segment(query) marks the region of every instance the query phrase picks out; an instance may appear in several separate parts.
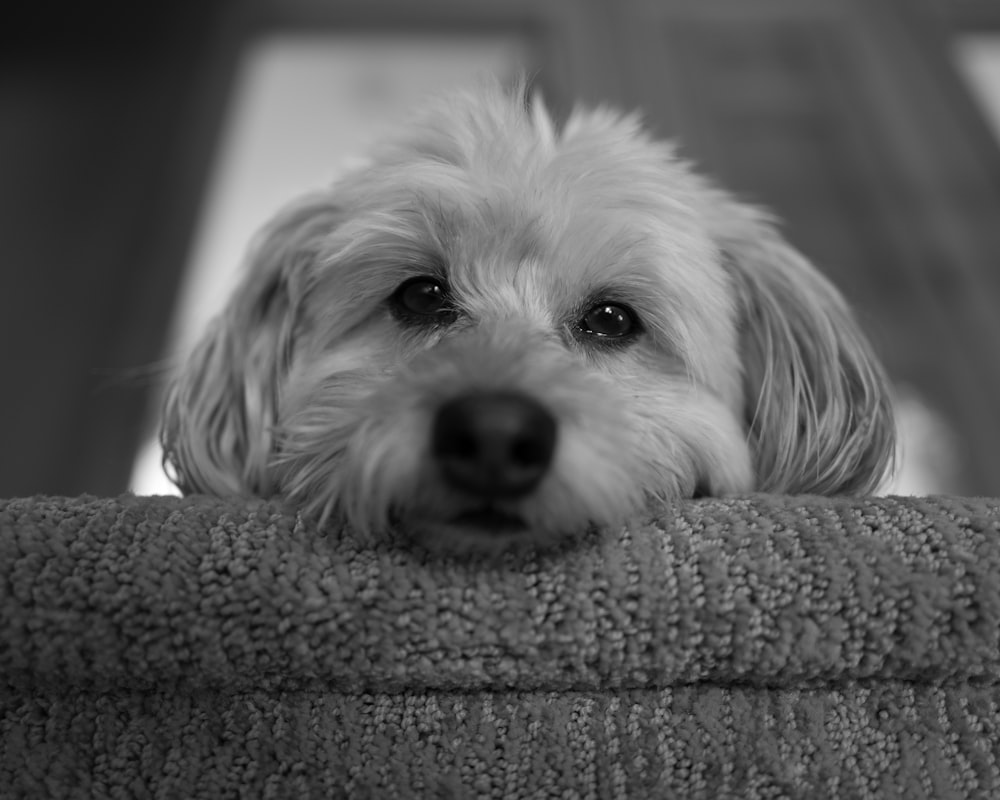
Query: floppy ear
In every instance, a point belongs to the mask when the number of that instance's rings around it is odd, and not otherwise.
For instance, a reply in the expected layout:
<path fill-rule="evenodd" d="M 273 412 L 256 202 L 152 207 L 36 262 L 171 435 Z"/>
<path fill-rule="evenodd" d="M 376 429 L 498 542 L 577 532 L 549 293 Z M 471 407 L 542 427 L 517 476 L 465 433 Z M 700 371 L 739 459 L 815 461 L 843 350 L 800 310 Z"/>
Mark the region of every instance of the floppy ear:
<path fill-rule="evenodd" d="M 336 226 L 340 213 L 328 197 L 309 198 L 281 214 L 257 236 L 242 280 L 223 312 L 212 323 L 167 390 L 160 436 L 166 469 L 183 493 L 201 493 L 267 496 L 274 491 L 269 467 L 273 449 L 273 430 L 284 382 L 292 358 L 300 308 L 323 243 Z"/>
<path fill-rule="evenodd" d="M 757 210 L 725 197 L 712 212 L 714 233 L 735 286 L 741 309 L 741 342 L 744 379 L 745 413 L 759 491 L 780 493 L 861 494 L 876 490 L 894 461 L 895 429 L 886 374 L 838 290 L 777 232 L 771 220 Z"/>

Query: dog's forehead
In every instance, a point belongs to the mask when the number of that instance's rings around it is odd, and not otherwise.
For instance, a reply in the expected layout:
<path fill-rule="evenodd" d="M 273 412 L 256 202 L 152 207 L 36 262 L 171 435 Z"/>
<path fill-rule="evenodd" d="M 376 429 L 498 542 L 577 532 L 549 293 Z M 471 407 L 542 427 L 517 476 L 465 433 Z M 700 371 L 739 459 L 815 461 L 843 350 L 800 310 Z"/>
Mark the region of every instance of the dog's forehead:
<path fill-rule="evenodd" d="M 578 217 L 580 209 L 625 209 L 659 214 L 667 222 L 678 213 L 688 225 L 703 192 L 702 181 L 683 160 L 676 158 L 673 146 L 649 137 L 636 117 L 603 109 L 575 111 L 558 132 L 539 102 L 530 108 L 513 96 L 487 91 L 480 94 L 457 94 L 450 102 L 430 108 L 414 125 L 374 150 L 374 161 L 397 189 L 411 183 L 422 207 L 433 208 L 437 199 L 456 208 L 472 207 L 495 226 L 511 226 L 522 231 L 533 224 L 532 215 L 549 217 L 542 233 L 557 232 L 560 227 L 559 211 Z"/>
<path fill-rule="evenodd" d="M 516 173 L 493 164 L 488 168 L 457 170 L 446 181 L 423 176 L 410 185 L 410 218 L 426 228 L 456 289 L 474 295 L 489 287 L 494 293 L 504 284 L 511 299 L 529 293 L 534 299 L 543 295 L 560 300 L 621 284 L 639 283 L 653 290 L 680 282 L 687 286 L 699 281 L 697 273 L 712 269 L 716 253 L 695 203 L 685 195 L 688 189 L 671 181 L 669 171 L 623 173 L 604 165 L 598 166 L 574 150 L 570 157 L 542 159 L 533 171 Z"/>

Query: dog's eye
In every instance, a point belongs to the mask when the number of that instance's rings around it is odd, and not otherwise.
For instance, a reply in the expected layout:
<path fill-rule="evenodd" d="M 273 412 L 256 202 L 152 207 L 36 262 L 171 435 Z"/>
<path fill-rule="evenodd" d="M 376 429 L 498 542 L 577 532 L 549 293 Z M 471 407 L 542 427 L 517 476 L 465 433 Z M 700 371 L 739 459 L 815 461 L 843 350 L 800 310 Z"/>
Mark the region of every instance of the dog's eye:
<path fill-rule="evenodd" d="M 445 285 L 439 279 L 421 276 L 409 279 L 400 285 L 393 294 L 391 300 L 395 310 L 403 316 L 433 318 L 438 318 L 454 315 L 454 308 Z"/>
<path fill-rule="evenodd" d="M 579 323 L 580 330 L 587 334 L 601 338 L 612 339 L 621 339 L 637 332 L 638 322 L 633 311 L 626 306 L 614 303 L 599 303 L 588 310 Z"/>

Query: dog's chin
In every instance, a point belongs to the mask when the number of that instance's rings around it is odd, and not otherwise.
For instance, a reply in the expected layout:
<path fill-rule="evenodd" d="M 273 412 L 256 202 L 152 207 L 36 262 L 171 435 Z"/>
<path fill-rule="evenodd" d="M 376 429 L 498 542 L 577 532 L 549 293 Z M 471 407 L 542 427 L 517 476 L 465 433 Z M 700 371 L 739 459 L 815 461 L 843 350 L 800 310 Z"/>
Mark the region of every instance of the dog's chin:
<path fill-rule="evenodd" d="M 432 553 L 463 557 L 490 557 L 508 553 L 520 554 L 546 552 L 582 538 L 591 530 L 592 526 L 583 524 L 578 530 L 571 528 L 552 530 L 544 530 L 530 524 L 526 518 L 515 511 L 488 504 L 463 509 L 445 517 L 425 517 L 394 521 L 393 528 L 399 533 Z"/>
<path fill-rule="evenodd" d="M 461 512 L 448 522 L 450 524 L 482 532 L 490 536 L 517 536 L 528 531 L 528 526 L 526 522 L 520 515 L 487 505 L 482 507 L 476 508 Z"/>

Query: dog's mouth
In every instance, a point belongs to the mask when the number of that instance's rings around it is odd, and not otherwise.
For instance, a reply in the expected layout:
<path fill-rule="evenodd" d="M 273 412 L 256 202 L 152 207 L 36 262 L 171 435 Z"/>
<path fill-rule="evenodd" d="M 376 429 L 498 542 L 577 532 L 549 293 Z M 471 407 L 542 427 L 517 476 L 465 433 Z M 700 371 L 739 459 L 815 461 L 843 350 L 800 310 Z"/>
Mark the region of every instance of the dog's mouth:
<path fill-rule="evenodd" d="M 454 517 L 449 521 L 451 525 L 472 528 L 493 535 L 505 535 L 522 533 L 528 529 L 526 522 L 518 515 L 490 506 L 483 507 L 464 511 Z"/>

